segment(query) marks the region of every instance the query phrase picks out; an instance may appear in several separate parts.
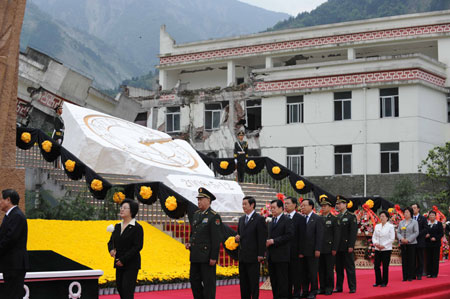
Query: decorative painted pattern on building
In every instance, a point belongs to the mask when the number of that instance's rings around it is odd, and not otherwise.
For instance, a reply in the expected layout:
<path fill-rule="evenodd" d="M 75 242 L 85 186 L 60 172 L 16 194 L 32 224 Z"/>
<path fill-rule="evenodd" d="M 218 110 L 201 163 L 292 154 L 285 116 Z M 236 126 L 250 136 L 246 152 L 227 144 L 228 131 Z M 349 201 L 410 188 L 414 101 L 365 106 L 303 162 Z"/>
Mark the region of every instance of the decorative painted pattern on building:
<path fill-rule="evenodd" d="M 294 49 L 309 47 L 331 45 L 336 45 L 342 43 L 368 41 L 382 39 L 389 39 L 440 33 L 450 32 L 450 23 L 422 26 L 409 27 L 357 33 L 313 38 L 273 43 L 224 49 L 186 54 L 160 57 L 160 65 L 189 62 L 200 60 L 206 60 L 210 59 L 230 57 L 267 52 Z"/>
<path fill-rule="evenodd" d="M 417 80 L 421 80 L 430 83 L 439 87 L 445 87 L 445 78 L 435 75 L 419 69 L 405 69 L 403 70 L 398 70 L 374 72 L 350 74 L 328 76 L 320 77 L 285 80 L 275 81 L 257 82 L 254 91 L 259 92 L 265 92 L 286 90 L 320 88 L 344 85 L 350 85 L 374 83 L 394 81 Z"/>

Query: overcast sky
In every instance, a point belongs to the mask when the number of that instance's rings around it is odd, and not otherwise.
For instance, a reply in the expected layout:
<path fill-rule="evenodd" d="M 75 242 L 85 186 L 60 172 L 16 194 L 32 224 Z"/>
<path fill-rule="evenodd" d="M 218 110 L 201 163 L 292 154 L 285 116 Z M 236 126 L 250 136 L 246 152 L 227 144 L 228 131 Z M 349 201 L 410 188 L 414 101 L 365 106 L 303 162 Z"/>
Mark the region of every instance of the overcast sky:
<path fill-rule="evenodd" d="M 321 4 L 328 0 L 238 0 L 243 2 L 269 10 L 274 11 L 287 13 L 294 16 L 301 12 L 308 11 L 308 12 L 312 10 Z"/>

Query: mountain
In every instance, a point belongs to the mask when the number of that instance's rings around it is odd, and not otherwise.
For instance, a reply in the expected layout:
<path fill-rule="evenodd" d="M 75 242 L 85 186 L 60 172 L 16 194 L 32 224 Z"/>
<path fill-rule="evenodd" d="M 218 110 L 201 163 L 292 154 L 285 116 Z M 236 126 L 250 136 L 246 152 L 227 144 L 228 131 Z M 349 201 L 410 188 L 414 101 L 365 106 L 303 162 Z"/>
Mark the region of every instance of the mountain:
<path fill-rule="evenodd" d="M 28 46 L 39 50 L 81 73 L 95 80 L 93 85 L 103 88 L 112 88 L 117 86 L 123 80 L 141 72 L 140 68 L 135 65 L 134 63 L 123 58 L 124 56 L 120 54 L 110 46 L 98 38 L 79 30 L 71 28 L 60 22 L 43 12 L 34 4 L 28 0 L 20 40 L 20 45 L 22 52 Z"/>
<path fill-rule="evenodd" d="M 72 32 L 85 32 L 103 41 L 111 47 L 111 51 L 116 50 L 122 58 L 132 62 L 140 70 L 132 75 L 134 76 L 147 73 L 158 63 L 160 25 L 165 24 L 169 33 L 179 43 L 246 34 L 263 31 L 277 22 L 287 18 L 288 14 L 272 12 L 234 0 L 91 0 L 29 0 L 56 20 L 65 28 L 75 28 Z M 47 24 L 46 31 L 53 34 L 57 29 Z M 102 54 L 98 53 L 99 57 L 103 58 Z"/>
<path fill-rule="evenodd" d="M 280 22 L 268 30 L 270 31 L 319 25 L 366 19 L 416 13 L 450 9 L 450 0 L 329 0 L 310 12 L 304 12 Z"/>

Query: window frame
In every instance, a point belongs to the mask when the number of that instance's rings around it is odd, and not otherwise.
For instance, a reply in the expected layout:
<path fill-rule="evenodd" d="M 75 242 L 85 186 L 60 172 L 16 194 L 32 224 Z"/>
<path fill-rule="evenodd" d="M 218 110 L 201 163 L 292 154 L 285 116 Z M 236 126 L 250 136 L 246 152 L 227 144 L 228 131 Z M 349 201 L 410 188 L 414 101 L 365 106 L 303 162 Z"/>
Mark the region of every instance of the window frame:
<path fill-rule="evenodd" d="M 385 174 L 400 173 L 400 166 L 399 155 L 400 149 L 400 145 L 397 141 L 397 143 L 380 143 L 380 172 L 381 174 Z M 387 172 L 383 172 L 383 155 L 387 155 L 386 154 L 388 155 L 388 163 L 389 171 Z M 393 171 L 392 168 L 392 157 L 395 153 L 397 156 L 397 171 Z M 385 146 L 392 145 L 396 145 L 398 149 L 391 149 L 383 150 L 382 148 L 384 144 Z"/>
<path fill-rule="evenodd" d="M 352 175 L 352 152 L 353 150 L 352 145 L 335 145 L 334 148 L 334 174 L 337 175 Z M 345 165 L 345 161 L 346 157 L 350 159 L 350 171 L 348 172 L 344 172 Z M 339 146 L 341 149 L 346 146 L 350 147 L 350 151 L 344 152 L 338 151 L 339 149 L 338 150 Z M 341 165 L 340 173 L 337 172 L 337 159 L 340 159 L 340 167 Z"/>
<path fill-rule="evenodd" d="M 299 153 L 291 154 L 287 153 L 289 152 L 289 149 L 294 150 L 298 148 L 287 148 L 286 161 L 287 168 L 296 173 L 299 175 L 304 175 L 304 148 L 302 147 L 298 147 Z M 299 169 L 293 169 L 292 164 L 292 160 L 296 158 L 299 159 Z"/>
<path fill-rule="evenodd" d="M 350 91 L 346 92 L 335 92 L 334 95 L 334 121 L 352 120 L 351 105 L 352 97 L 352 93 L 353 92 Z M 346 111 L 345 107 L 347 102 L 349 105 L 349 116 L 350 117 L 346 118 Z M 337 111 L 336 107 L 339 105 L 340 107 L 340 119 L 337 118 Z"/>
<path fill-rule="evenodd" d="M 166 124 L 165 129 L 166 127 L 166 133 L 177 133 L 181 132 L 181 111 L 180 107 L 175 106 L 173 107 L 166 107 Z M 175 117 L 179 116 L 178 117 L 178 126 L 179 126 L 178 130 L 174 130 L 170 131 L 168 130 L 169 116 L 173 117 L 172 118 L 172 128 L 175 128 Z M 169 108 L 176 108 L 179 110 L 175 112 L 169 112 Z"/>
<path fill-rule="evenodd" d="M 292 97 L 286 97 L 287 118 L 286 121 L 287 124 L 295 124 L 304 123 L 304 100 L 303 96 L 294 96 Z M 295 108 L 296 105 L 297 107 L 297 116 L 298 120 L 293 122 L 292 118 L 293 112 Z"/>
<path fill-rule="evenodd" d="M 384 118 L 399 117 L 399 95 L 398 88 L 388 88 L 386 89 L 380 89 L 380 118 Z M 388 116 L 386 112 L 386 106 L 390 106 L 391 112 L 389 116 Z M 390 100 L 390 105 L 386 105 L 387 100 Z M 388 93 L 392 92 L 392 94 Z"/>
<path fill-rule="evenodd" d="M 220 122 L 222 114 L 222 107 L 221 103 L 211 103 L 209 104 L 205 104 L 204 113 L 204 127 L 206 131 L 215 131 L 220 129 L 221 122 L 220 124 Z M 210 128 L 207 127 L 207 116 L 206 118 L 207 113 L 211 113 L 211 121 Z M 218 120 L 217 127 L 214 127 L 214 115 L 217 115 L 218 113 Z M 217 105 L 218 107 L 218 109 L 207 108 L 208 105 L 212 106 L 213 105 Z"/>

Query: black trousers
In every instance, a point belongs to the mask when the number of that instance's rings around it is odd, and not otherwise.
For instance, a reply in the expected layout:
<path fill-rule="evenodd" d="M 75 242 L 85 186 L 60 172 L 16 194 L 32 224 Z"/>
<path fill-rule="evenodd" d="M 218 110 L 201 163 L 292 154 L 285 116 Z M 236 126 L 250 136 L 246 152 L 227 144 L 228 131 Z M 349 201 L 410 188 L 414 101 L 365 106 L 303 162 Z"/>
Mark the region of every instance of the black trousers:
<path fill-rule="evenodd" d="M 190 279 L 191 287 L 194 299 L 214 299 L 216 291 L 216 265 L 210 267 L 209 263 L 191 263 L 190 268 Z"/>
<path fill-rule="evenodd" d="M 415 273 L 416 277 L 420 277 L 423 275 L 424 269 L 424 254 L 425 248 L 416 246 L 416 251 L 415 249 L 416 255 L 416 262 Z"/>
<path fill-rule="evenodd" d="M 440 248 L 441 247 L 428 247 L 426 248 L 427 262 L 427 275 L 436 276 L 438 275 L 439 269 Z"/>
<path fill-rule="evenodd" d="M 325 291 L 332 291 L 334 287 L 334 269 L 336 258 L 336 256 L 334 256 L 330 253 L 326 253 L 328 254 L 322 254 L 320 255 L 319 264 L 319 272 L 320 290 Z"/>
<path fill-rule="evenodd" d="M 303 289 L 303 294 L 312 294 L 316 295 L 318 291 L 318 276 L 319 262 L 319 258 L 315 258 L 314 256 L 305 256 L 304 259 L 304 263 L 306 278 L 302 287 Z"/>
<path fill-rule="evenodd" d="M 252 263 L 239 262 L 239 267 L 240 289 L 241 299 L 255 299 L 259 298 L 259 285 L 260 269 L 260 265 L 258 262 Z"/>
<path fill-rule="evenodd" d="M 17 299 L 21 299 L 25 296 L 24 284 L 24 280 L 26 272 L 23 270 L 11 270 L 9 271 L 3 272 L 3 276 L 4 282 L 0 289 L 0 298 Z"/>
<path fill-rule="evenodd" d="M 391 257 L 392 250 L 382 251 L 376 250 L 375 253 L 374 268 L 375 272 L 376 282 L 374 282 L 378 285 L 386 285 L 388 284 L 389 272 L 390 256 Z M 383 274 L 382 275 L 380 267 L 382 263 L 383 270 Z"/>
<path fill-rule="evenodd" d="M 239 154 L 237 160 L 237 174 L 238 182 L 244 182 L 245 166 L 245 156 L 241 158 Z"/>
<path fill-rule="evenodd" d="M 416 248 L 416 244 L 408 244 L 406 245 L 401 245 L 402 265 L 403 280 L 412 279 L 414 279 L 416 274 L 415 269 L 415 265 L 416 257 L 415 259 Z"/>
<path fill-rule="evenodd" d="M 132 299 L 134 298 L 134 294 L 137 277 L 139 269 L 122 269 L 116 268 L 116 281 L 117 289 L 119 293 L 121 299 Z"/>
<path fill-rule="evenodd" d="M 268 265 L 269 271 L 269 275 L 271 283 L 272 288 L 273 298 L 280 299 L 284 298 L 288 298 L 288 278 L 289 262 L 279 262 L 275 263 L 269 261 Z"/>
<path fill-rule="evenodd" d="M 338 251 L 336 257 L 336 289 L 341 290 L 343 289 L 344 273 L 344 268 L 346 270 L 348 286 L 350 290 L 356 290 L 356 277 L 354 257 L 354 252 L 350 253 L 347 251 Z"/>
<path fill-rule="evenodd" d="M 300 258 L 294 258 L 293 260 L 291 256 L 291 260 L 288 267 L 289 268 L 288 287 L 288 298 L 298 298 L 300 297 L 301 289 L 301 275 L 304 270 L 300 262 Z"/>

